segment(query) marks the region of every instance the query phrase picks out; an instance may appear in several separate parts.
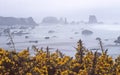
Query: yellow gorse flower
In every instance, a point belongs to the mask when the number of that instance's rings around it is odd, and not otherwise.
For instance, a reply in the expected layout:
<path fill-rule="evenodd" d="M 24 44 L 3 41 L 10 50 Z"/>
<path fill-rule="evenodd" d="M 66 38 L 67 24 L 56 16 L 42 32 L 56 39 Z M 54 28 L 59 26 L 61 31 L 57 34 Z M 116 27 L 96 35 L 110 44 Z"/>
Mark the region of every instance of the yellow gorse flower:
<path fill-rule="evenodd" d="M 71 58 L 73 57 L 63 55 L 60 51 L 55 51 L 57 52 L 51 53 L 48 47 L 46 51 L 44 50 L 37 50 L 37 53 L 36 51 L 35 56 L 30 56 L 30 54 L 28 50 L 24 50 L 20 52 L 14 52 L 5 50 L 1 48 L 0 49 L 0 75 L 120 75 L 120 56 L 118 56 L 115 60 L 111 57 L 105 52 L 103 51 L 98 57 L 97 52 L 93 52 L 88 50 L 83 46 L 81 41 L 79 41 L 76 50 L 77 51 L 75 55 L 75 57 Z"/>

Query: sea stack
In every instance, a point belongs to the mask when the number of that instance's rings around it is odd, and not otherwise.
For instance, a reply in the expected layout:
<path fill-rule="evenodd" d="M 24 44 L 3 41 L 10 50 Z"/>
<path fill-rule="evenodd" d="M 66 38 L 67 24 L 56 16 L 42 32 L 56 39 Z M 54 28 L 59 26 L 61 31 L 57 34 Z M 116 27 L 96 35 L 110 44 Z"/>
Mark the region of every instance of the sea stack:
<path fill-rule="evenodd" d="M 94 24 L 98 23 L 97 20 L 96 16 L 95 15 L 91 15 L 90 14 L 88 23 L 90 24 Z"/>
<path fill-rule="evenodd" d="M 49 16 L 51 17 L 47 17 L 43 18 L 42 23 L 45 24 L 58 24 L 59 22 L 59 20 L 55 17 Z"/>

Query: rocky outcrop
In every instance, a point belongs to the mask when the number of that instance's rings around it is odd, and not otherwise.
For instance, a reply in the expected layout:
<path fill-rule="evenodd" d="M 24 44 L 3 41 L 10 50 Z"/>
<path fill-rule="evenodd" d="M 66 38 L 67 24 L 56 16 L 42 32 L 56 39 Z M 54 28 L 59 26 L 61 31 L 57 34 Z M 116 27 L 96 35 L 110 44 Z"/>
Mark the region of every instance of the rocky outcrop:
<path fill-rule="evenodd" d="M 59 22 L 59 20 L 55 17 L 45 17 L 44 19 L 43 17 L 42 23 L 45 24 L 58 24 Z"/>
<path fill-rule="evenodd" d="M 120 44 L 120 36 L 116 38 L 118 39 L 113 42 L 115 43 L 117 44 L 115 45 Z"/>
<path fill-rule="evenodd" d="M 92 35 L 94 33 L 92 31 L 88 30 L 83 30 L 82 33 L 82 35 Z"/>
<path fill-rule="evenodd" d="M 37 25 L 37 24 L 33 19 L 32 17 L 25 18 L 21 18 L 9 17 L 1 17 L 0 15 L 0 25 Z"/>
<path fill-rule="evenodd" d="M 89 24 L 93 24 L 98 23 L 97 20 L 96 16 L 94 15 L 90 15 L 89 18 L 88 24 L 89 22 Z"/>
<path fill-rule="evenodd" d="M 58 18 L 51 16 L 50 16 L 43 18 L 42 23 L 43 24 L 68 24 L 67 19 L 68 18 L 62 18 L 58 19 Z"/>

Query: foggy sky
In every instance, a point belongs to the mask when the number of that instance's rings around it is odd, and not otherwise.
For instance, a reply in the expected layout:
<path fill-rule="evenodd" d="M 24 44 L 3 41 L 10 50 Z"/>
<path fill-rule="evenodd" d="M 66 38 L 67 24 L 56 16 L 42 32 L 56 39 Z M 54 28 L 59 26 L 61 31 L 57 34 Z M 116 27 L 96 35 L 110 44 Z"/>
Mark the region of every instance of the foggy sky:
<path fill-rule="evenodd" d="M 83 20 L 87 21 L 89 15 L 94 15 L 92 14 L 96 15 L 99 20 L 100 21 L 104 21 L 109 22 L 107 21 L 111 22 L 109 21 L 115 22 L 119 22 L 120 20 L 120 9 L 119 11 L 120 5 L 120 0 L 0 0 L 0 16 L 4 16 L 6 17 L 10 16 L 19 17 L 27 17 L 31 16 L 38 22 L 40 22 L 43 17 L 50 16 L 54 16 L 59 18 L 60 17 L 66 17 L 70 20 L 79 20 L 77 21 Z"/>

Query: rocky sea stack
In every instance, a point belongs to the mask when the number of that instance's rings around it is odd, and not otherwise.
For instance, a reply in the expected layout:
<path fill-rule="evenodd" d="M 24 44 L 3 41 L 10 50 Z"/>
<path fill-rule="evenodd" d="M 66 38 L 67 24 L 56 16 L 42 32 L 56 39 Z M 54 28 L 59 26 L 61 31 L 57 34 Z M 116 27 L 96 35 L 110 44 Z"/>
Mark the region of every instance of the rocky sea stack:
<path fill-rule="evenodd" d="M 89 22 L 88 23 L 90 24 L 94 24 L 98 23 L 97 20 L 96 16 L 94 15 L 90 15 L 89 18 Z"/>

